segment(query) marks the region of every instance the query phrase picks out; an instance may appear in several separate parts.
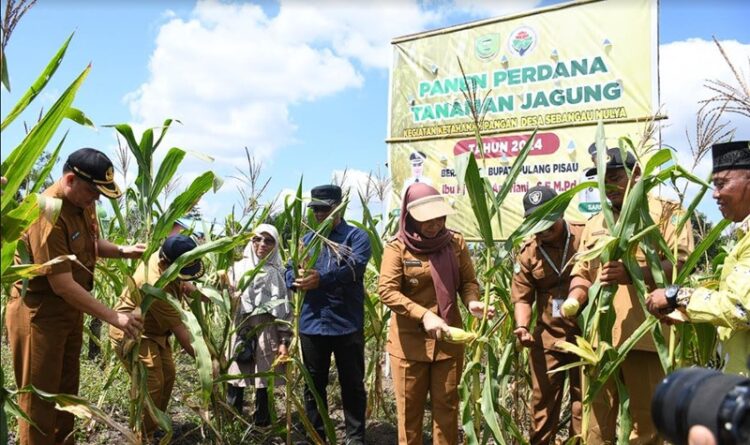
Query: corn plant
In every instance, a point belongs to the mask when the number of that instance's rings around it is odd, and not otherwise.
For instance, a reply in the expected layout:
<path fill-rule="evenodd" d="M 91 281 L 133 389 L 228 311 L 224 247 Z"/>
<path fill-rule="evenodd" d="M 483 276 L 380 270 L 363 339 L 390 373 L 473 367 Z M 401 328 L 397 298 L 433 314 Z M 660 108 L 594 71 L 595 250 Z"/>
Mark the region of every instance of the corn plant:
<path fill-rule="evenodd" d="M 598 186 L 602 200 L 602 211 L 611 235 L 601 238 L 592 251 L 579 253 L 578 259 L 600 259 L 603 264 L 609 261 L 622 261 L 628 270 L 645 314 L 645 301 L 647 290 L 642 270 L 635 258 L 636 247 L 640 247 L 644 253 L 656 286 L 663 287 L 669 283 L 662 267 L 660 253 L 677 268 L 677 247 L 668 245 L 648 212 L 647 193 L 658 185 L 670 181 L 684 179 L 698 184 L 703 190 L 688 208 L 693 210 L 709 185 L 678 164 L 674 153 L 667 149 L 656 150 L 647 160 L 639 154 L 629 139 L 620 137 L 619 149 L 624 153 L 626 149 L 635 152 L 642 167 L 640 179 L 626 189 L 624 204 L 616 221 L 612 208 L 606 199 L 604 175 L 599 173 Z M 668 346 L 656 318 L 648 314 L 642 325 L 621 345 L 616 348 L 612 347 L 612 330 L 615 315 L 612 304 L 617 285 L 602 286 L 597 280 L 589 290 L 588 302 L 579 319 L 584 335 L 575 345 L 568 343 L 561 344 L 564 350 L 575 353 L 581 357 L 581 361 L 556 370 L 560 371 L 576 366 L 582 366 L 584 371 L 582 384 L 584 413 L 582 430 L 587 432 L 592 400 L 610 379 L 614 379 L 619 398 L 618 441 L 628 440 L 632 425 L 628 409 L 628 396 L 627 389 L 616 372 L 628 353 L 644 335 L 651 333 L 664 369 L 668 372 L 674 367 L 673 346 Z M 679 273 L 673 273 L 674 283 L 682 284 L 699 260 L 707 246 L 713 243 L 727 224 L 721 222 L 689 256 Z M 597 132 L 597 168 L 600 173 L 606 171 L 604 129 L 600 122 Z M 682 214 L 676 225 L 677 238 L 691 215 L 689 211 Z M 626 171 L 631 178 L 633 171 Z"/>
<path fill-rule="evenodd" d="M 62 261 L 76 261 L 75 256 L 58 257 L 43 265 L 28 264 L 29 256 L 20 240 L 22 235 L 32 224 L 42 219 L 47 221 L 42 226 L 51 228 L 59 214 L 62 201 L 38 195 L 45 178 L 49 176 L 65 140 L 64 135 L 41 170 L 37 181 L 30 187 L 25 187 L 26 193 L 20 203 L 16 201 L 17 192 L 46 148 L 65 118 L 82 125 L 94 126 L 85 114 L 72 106 L 76 94 L 92 68 L 88 65 L 65 90 L 48 110 L 31 129 L 20 143 L 0 165 L 0 176 L 8 179 L 3 188 L 1 201 L 2 251 L 0 258 L 0 274 L 2 278 L 2 311 L 0 315 L 0 331 L 3 331 L 4 313 L 6 298 L 13 283 L 47 273 L 49 266 Z M 8 442 L 8 413 L 35 426 L 33 421 L 19 407 L 14 399 L 18 393 L 31 392 L 43 399 L 55 403 L 58 409 L 68 411 L 83 419 L 97 419 L 117 429 L 122 428 L 106 414 L 80 397 L 60 394 L 49 394 L 31 386 L 14 390 L 5 387 L 5 377 L 0 369 L 0 402 L 4 406 L 0 413 L 0 443 Z M 27 108 L 46 86 L 61 63 L 72 38 L 72 34 L 62 45 L 43 71 L 0 124 L 0 129 L 4 130 Z M 6 56 L 2 53 L 2 84 L 9 90 Z M 12 264 L 16 255 L 21 258 L 22 264 Z"/>

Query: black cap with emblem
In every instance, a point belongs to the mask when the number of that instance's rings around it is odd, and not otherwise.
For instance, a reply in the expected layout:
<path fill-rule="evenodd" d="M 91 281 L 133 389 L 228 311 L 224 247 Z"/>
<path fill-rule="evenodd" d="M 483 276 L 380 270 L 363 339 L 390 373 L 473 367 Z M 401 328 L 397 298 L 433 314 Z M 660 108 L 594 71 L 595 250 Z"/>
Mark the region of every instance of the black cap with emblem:
<path fill-rule="evenodd" d="M 557 194 L 551 187 L 541 185 L 530 188 L 523 198 L 524 213 L 524 217 L 528 217 L 535 210 L 540 206 L 557 196 Z"/>
<path fill-rule="evenodd" d="M 164 242 L 160 250 L 160 259 L 171 265 L 182 255 L 196 248 L 198 244 L 190 237 L 181 234 L 168 237 Z M 179 273 L 179 278 L 183 280 L 192 280 L 201 277 L 204 273 L 204 266 L 202 261 L 198 259 L 187 265 L 182 268 Z"/>
<path fill-rule="evenodd" d="M 726 143 L 714 144 L 712 147 L 713 169 L 713 173 L 715 173 L 726 170 L 750 169 L 750 141 L 736 141 Z"/>
<path fill-rule="evenodd" d="M 342 198 L 342 191 L 340 187 L 335 185 L 322 185 L 313 188 L 311 191 L 311 201 L 308 205 L 308 207 L 333 207 L 341 202 Z"/>
<path fill-rule="evenodd" d="M 122 193 L 114 180 L 114 170 L 112 162 L 105 154 L 98 150 L 91 148 L 82 148 L 70 154 L 64 166 L 64 171 L 70 171 L 80 178 L 92 184 L 104 195 L 110 198 L 116 198 L 120 197 Z"/>
<path fill-rule="evenodd" d="M 624 161 L 620 151 L 618 148 L 608 148 L 606 154 L 606 169 L 609 170 L 621 168 L 626 166 L 630 169 L 634 168 L 636 164 L 636 158 L 631 152 L 627 151 Z M 585 176 L 595 176 L 597 173 L 597 167 L 595 166 L 585 171 Z"/>

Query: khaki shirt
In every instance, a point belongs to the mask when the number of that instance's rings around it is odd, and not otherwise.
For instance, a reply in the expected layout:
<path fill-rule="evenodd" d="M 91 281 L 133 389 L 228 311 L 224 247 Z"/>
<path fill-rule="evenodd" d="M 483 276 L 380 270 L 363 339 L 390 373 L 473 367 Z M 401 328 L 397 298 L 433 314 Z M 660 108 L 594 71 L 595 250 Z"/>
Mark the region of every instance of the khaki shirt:
<path fill-rule="evenodd" d="M 537 323 L 533 336 L 541 338 L 545 348 L 552 348 L 557 341 L 561 340 L 575 342 L 575 336 L 581 334 L 576 321 L 553 315 L 553 300 L 557 299 L 560 306 L 567 296 L 570 286 L 573 264 L 571 260 L 578 250 L 584 226 L 583 222 L 565 222 L 571 236 L 565 258 L 566 265 L 559 276 L 540 251 L 540 244 L 534 236 L 522 245 L 515 262 L 511 290 L 511 296 L 513 303 L 523 302 L 531 305 L 536 301 Z M 552 245 L 543 244 L 543 248 L 555 266 L 559 271 L 563 258 L 566 236 L 565 232 L 559 243 Z"/>
<path fill-rule="evenodd" d="M 93 290 L 94 280 L 93 273 L 96 265 L 98 236 L 98 222 L 94 205 L 84 209 L 76 206 L 65 197 L 60 183 L 56 182 L 42 193 L 46 197 L 61 199 L 62 205 L 59 217 L 51 228 L 48 221 L 42 218 L 30 226 L 22 239 L 29 254 L 31 263 L 42 264 L 62 255 L 75 255 L 80 263 L 65 261 L 51 266 L 47 275 L 35 277 L 29 280 L 25 296 L 30 301 L 47 296 L 59 297 L 53 291 L 46 276 L 71 272 L 75 282 L 88 291 Z M 14 296 L 21 296 L 23 282 L 16 282 L 12 292 Z M 21 259 L 16 256 L 16 262 L 20 265 Z"/>
<path fill-rule="evenodd" d="M 392 310 L 387 349 L 389 353 L 397 357 L 409 360 L 428 362 L 461 356 L 463 352 L 463 345 L 440 342 L 428 337 L 421 324 L 422 317 L 428 310 L 438 314 L 437 299 L 431 275 L 428 255 L 415 255 L 407 249 L 403 242 L 396 239 L 386 245 L 383 255 L 378 288 L 381 301 Z M 459 266 L 459 287 L 458 292 L 465 304 L 479 298 L 479 287 L 470 254 L 462 235 L 455 232 L 451 243 Z"/>
<path fill-rule="evenodd" d="M 167 337 L 175 327 L 182 323 L 178 312 L 169 303 L 155 299 L 145 314 L 143 336 L 153 340 L 163 347 L 167 346 Z M 159 266 L 159 252 L 152 254 L 147 264 L 141 263 L 132 277 L 138 289 L 145 284 L 154 284 L 160 277 L 163 271 Z M 131 294 L 130 290 L 126 289 L 113 309 L 119 312 L 132 312 L 135 308 L 140 306 L 142 295 L 135 296 Z M 166 286 L 164 290 L 178 299 L 181 293 L 179 281 L 174 281 Z M 110 336 L 113 340 L 120 341 L 124 338 L 124 332 L 117 328 L 110 325 L 109 332 Z"/>
<path fill-rule="evenodd" d="M 685 212 L 676 203 L 649 196 L 648 201 L 650 215 L 659 228 L 661 233 L 672 250 L 677 245 L 677 253 L 676 258 L 678 262 L 684 262 L 694 248 L 694 242 L 691 223 L 689 219 L 679 234 L 675 234 L 675 225 Z M 615 315 L 615 321 L 612 332 L 613 346 L 618 347 L 645 321 L 646 317 L 639 301 L 636 289 L 633 285 L 619 285 L 613 300 Z M 603 213 L 599 212 L 586 223 L 581 240 L 580 251 L 586 251 L 592 249 L 600 237 L 609 234 Z M 575 264 L 572 275 L 581 277 L 593 283 L 599 278 L 601 261 L 597 258 L 590 261 L 580 261 Z M 656 348 L 653 339 L 649 334 L 639 340 L 633 349 L 655 352 Z M 634 256 L 641 267 L 647 267 L 646 257 L 639 246 Z M 653 285 L 647 283 L 649 291 L 653 290 Z M 660 259 L 665 260 L 664 255 L 660 253 Z M 620 216 L 615 212 L 615 219 Z"/>

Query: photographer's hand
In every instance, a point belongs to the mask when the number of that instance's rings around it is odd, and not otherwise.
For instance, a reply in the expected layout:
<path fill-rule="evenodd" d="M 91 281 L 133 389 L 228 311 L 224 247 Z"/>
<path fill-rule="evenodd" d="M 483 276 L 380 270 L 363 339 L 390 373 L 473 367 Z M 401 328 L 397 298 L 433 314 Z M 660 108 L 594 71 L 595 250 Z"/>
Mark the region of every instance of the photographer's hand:
<path fill-rule="evenodd" d="M 688 441 L 688 445 L 717 445 L 716 439 L 714 437 L 711 431 L 707 427 L 700 425 L 695 425 L 689 430 Z"/>

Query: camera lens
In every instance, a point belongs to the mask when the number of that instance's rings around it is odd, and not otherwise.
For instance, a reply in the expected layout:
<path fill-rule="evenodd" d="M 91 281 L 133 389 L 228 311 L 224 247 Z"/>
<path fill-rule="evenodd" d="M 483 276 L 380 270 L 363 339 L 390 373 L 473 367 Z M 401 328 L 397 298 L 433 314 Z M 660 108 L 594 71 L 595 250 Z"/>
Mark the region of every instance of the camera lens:
<path fill-rule="evenodd" d="M 687 443 L 687 438 L 690 427 L 694 425 L 703 425 L 710 429 L 721 444 L 732 444 L 749 443 L 739 438 L 747 432 L 746 418 L 747 408 L 746 398 L 747 392 L 743 395 L 736 392 L 750 381 L 742 376 L 723 374 L 715 370 L 696 368 L 680 369 L 666 377 L 657 387 L 652 403 L 652 418 L 658 430 L 671 442 L 677 444 Z"/>

